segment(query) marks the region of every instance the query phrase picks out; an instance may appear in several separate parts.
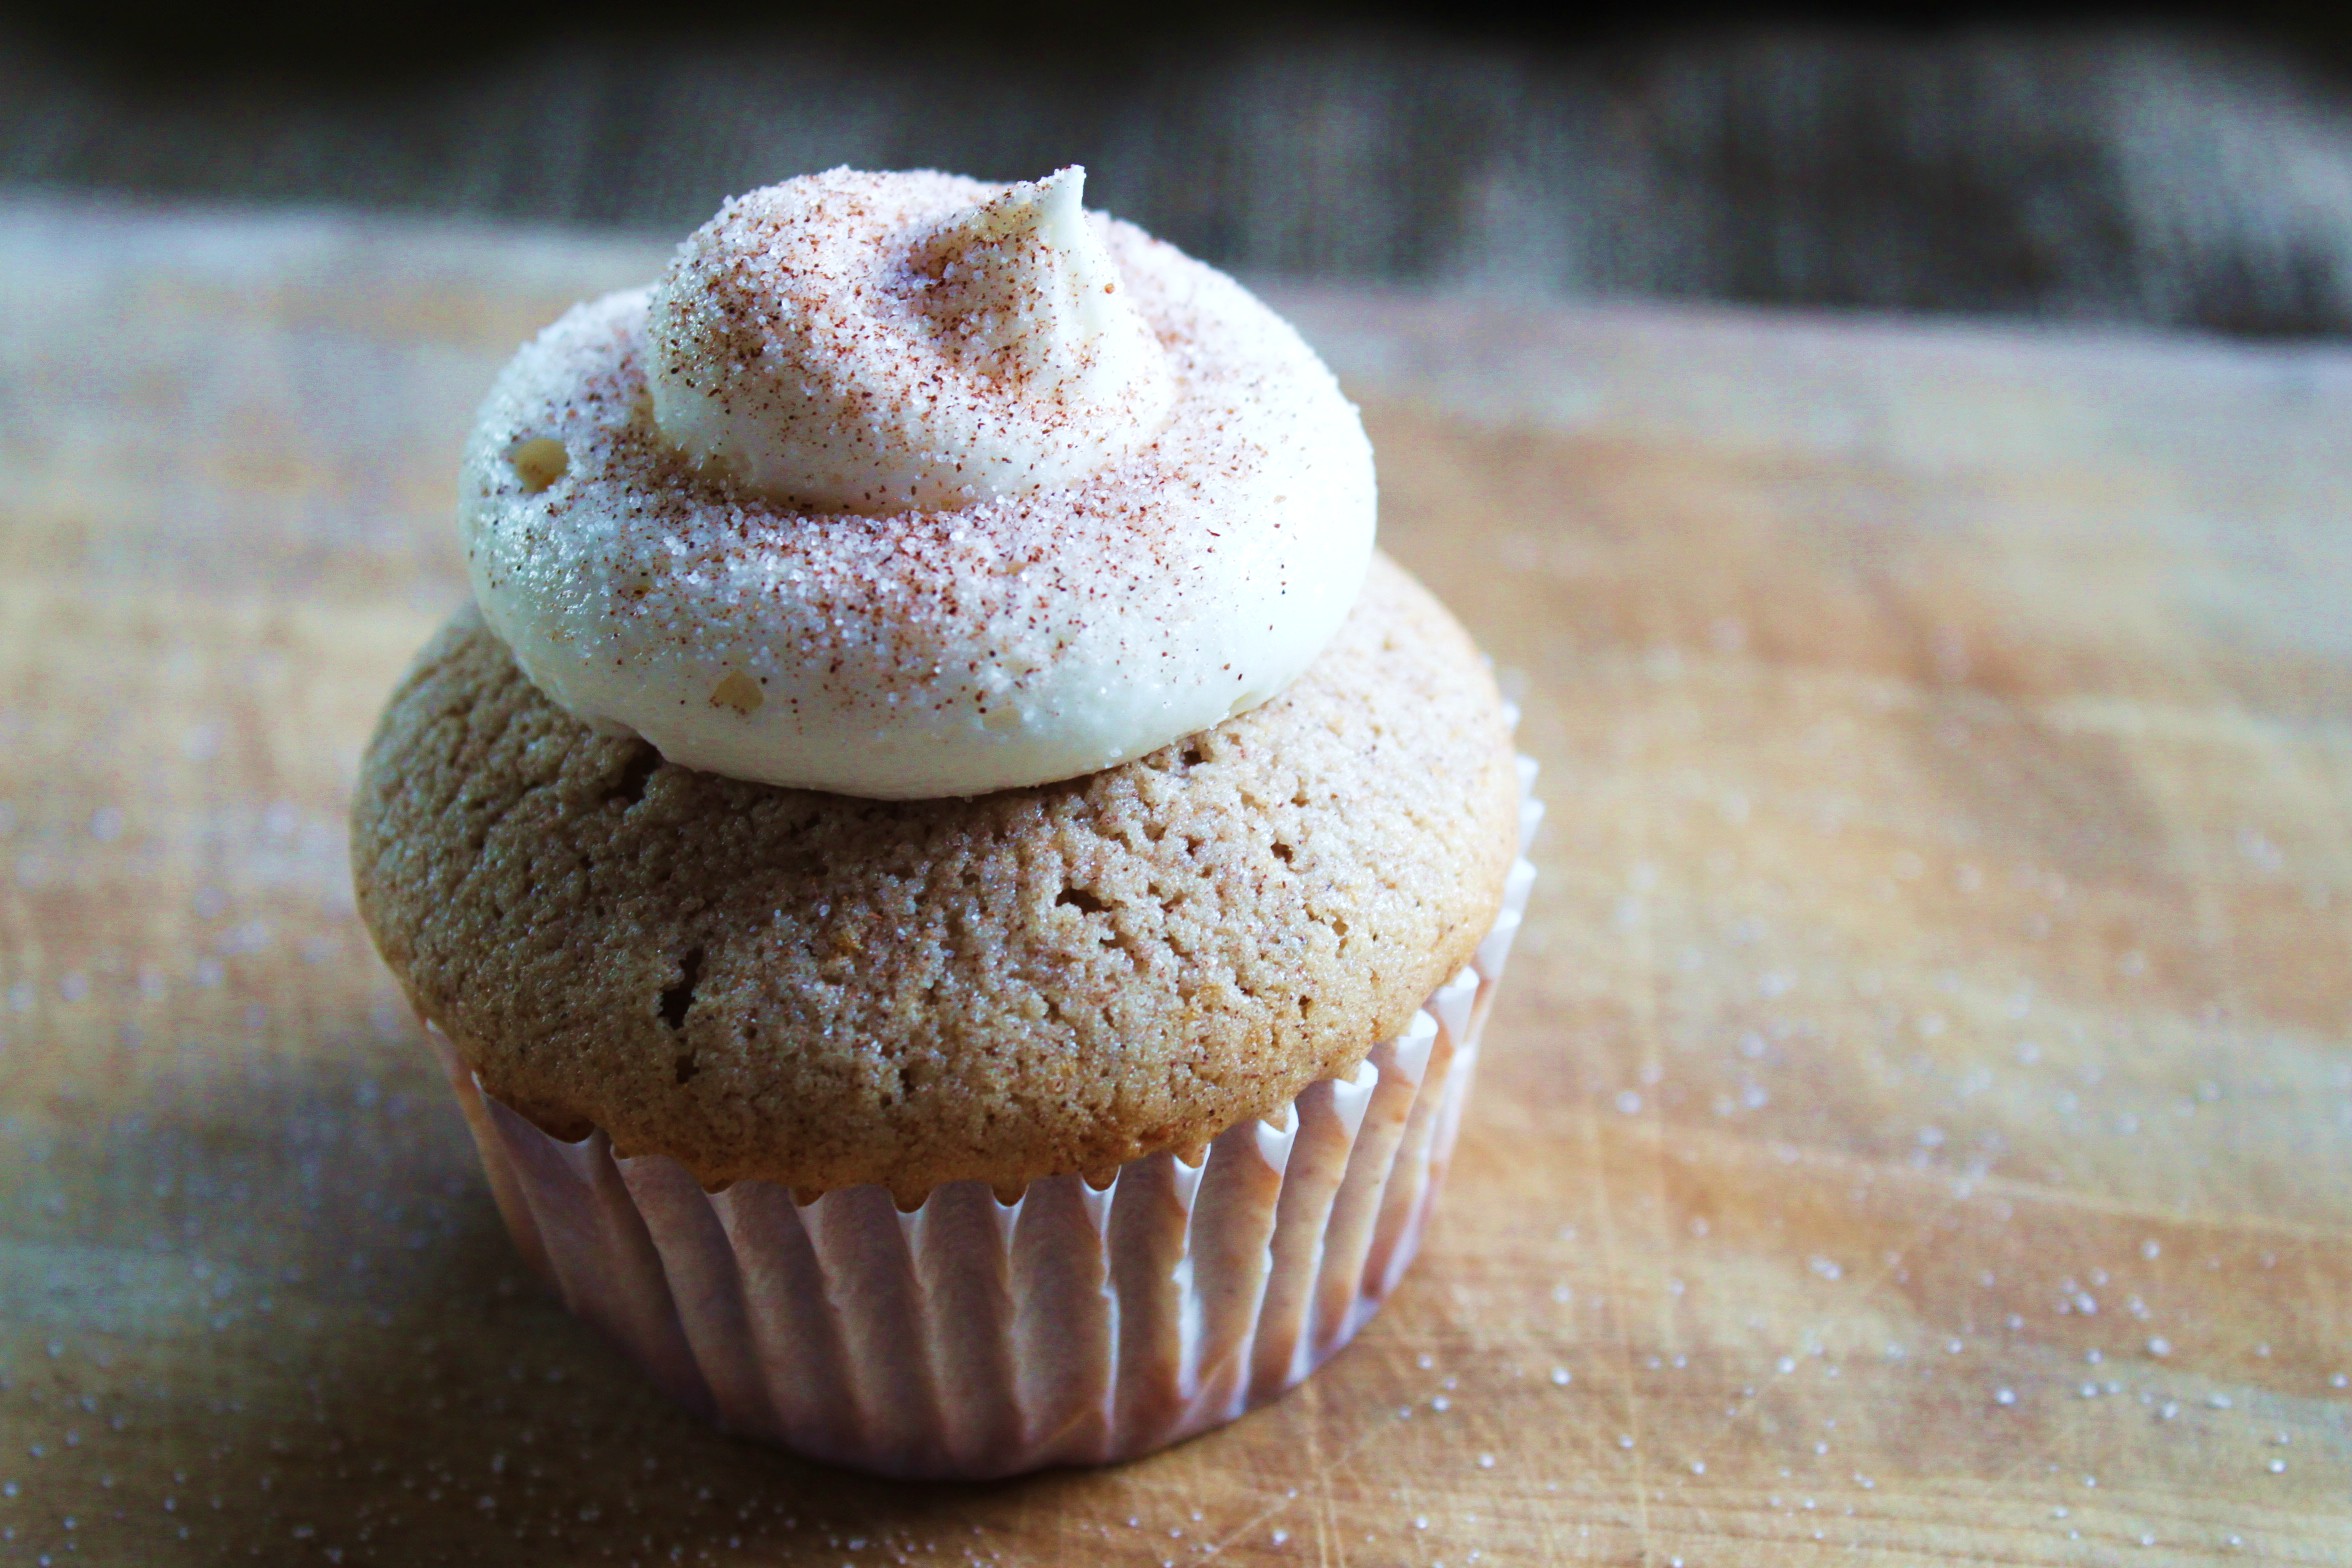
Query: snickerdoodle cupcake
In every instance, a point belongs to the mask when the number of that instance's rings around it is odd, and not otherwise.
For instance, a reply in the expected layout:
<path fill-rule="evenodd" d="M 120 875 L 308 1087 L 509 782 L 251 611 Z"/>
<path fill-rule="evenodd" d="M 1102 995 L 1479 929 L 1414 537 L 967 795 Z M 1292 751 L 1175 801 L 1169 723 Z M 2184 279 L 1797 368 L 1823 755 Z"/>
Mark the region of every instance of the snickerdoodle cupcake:
<path fill-rule="evenodd" d="M 686 243 L 659 284 L 578 307 L 518 354 L 485 404 L 466 455 L 461 520 L 476 603 L 440 634 L 396 692 L 367 755 L 354 812 L 354 877 L 375 942 L 442 1044 L 503 1213 L 525 1255 L 674 1393 L 732 1429 L 884 1473 L 975 1476 L 1131 1457 L 1229 1419 L 1300 1380 L 1365 1321 L 1410 1261 L 1452 1144 L 1489 994 L 1526 893 L 1524 782 L 1504 704 L 1467 634 L 1374 544 L 1372 457 L 1355 412 L 1298 336 L 1229 278 L 1082 206 L 1079 169 L 1030 185 L 836 170 L 739 197 Z"/>

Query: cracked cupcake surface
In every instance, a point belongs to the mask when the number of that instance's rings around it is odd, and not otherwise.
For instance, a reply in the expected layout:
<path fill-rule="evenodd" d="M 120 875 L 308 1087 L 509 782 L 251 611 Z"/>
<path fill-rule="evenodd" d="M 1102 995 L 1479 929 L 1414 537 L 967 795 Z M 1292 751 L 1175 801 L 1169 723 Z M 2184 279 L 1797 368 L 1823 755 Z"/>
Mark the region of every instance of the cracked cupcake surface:
<path fill-rule="evenodd" d="M 494 387 L 467 448 L 460 521 L 477 602 L 532 684 L 586 724 L 645 737 L 671 761 L 748 780 L 885 799 L 967 795 L 1079 776 L 1130 760 L 1266 702 L 1308 668 L 1354 603 L 1372 551 L 1376 486 L 1361 422 L 1311 349 L 1239 284 L 1137 230 L 1082 208 L 1082 170 L 1004 187 L 935 174 L 818 174 L 738 198 L 684 244 L 661 283 L 578 307 L 523 350 Z"/>
<path fill-rule="evenodd" d="M 667 1153 L 708 1184 L 758 1177 L 813 1191 L 878 1182 L 910 1202 L 948 1180 L 977 1179 L 1002 1187 L 1201 1144 L 1245 1118 L 1277 1111 L 1317 1078 L 1350 1070 L 1460 968 L 1493 923 L 1517 841 L 1518 786 L 1501 703 L 1471 641 L 1424 589 L 1381 560 L 1352 618 L 1305 678 L 1252 714 L 1091 778 L 971 800 L 882 803 L 742 783 L 663 764 L 643 743 L 597 735 L 546 701 L 470 614 L 443 633 L 394 697 L 364 763 L 352 830 L 361 908 L 385 958 L 493 1094 L 561 1135 L 603 1127 L 623 1153 Z"/>

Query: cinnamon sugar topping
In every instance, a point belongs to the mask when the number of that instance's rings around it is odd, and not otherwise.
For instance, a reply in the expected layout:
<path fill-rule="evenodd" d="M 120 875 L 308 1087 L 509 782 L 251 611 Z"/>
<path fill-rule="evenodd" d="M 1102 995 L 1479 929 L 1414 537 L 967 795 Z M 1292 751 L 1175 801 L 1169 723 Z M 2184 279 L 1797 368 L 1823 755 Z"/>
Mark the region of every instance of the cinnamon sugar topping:
<path fill-rule="evenodd" d="M 519 353 L 484 406 L 467 455 L 460 519 L 478 602 L 534 684 L 582 719 L 643 734 L 672 761 L 752 780 L 890 798 L 968 794 L 1092 773 L 1263 702 L 1303 671 L 1347 614 L 1370 558 L 1374 506 L 1370 452 L 1354 410 L 1297 335 L 1229 278 L 1081 204 L 1082 170 L 1031 184 L 997 187 L 940 174 L 820 174 L 738 198 L 686 244 L 661 285 L 580 306 Z M 541 486 L 515 457 L 523 440 L 552 442 L 566 463 Z"/>

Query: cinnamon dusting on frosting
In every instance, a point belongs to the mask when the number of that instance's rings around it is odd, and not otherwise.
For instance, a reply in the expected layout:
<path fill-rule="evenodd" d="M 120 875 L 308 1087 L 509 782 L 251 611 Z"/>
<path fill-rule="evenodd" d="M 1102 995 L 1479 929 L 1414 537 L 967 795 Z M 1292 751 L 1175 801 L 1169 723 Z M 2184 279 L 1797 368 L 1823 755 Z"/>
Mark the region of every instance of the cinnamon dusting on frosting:
<path fill-rule="evenodd" d="M 1077 167 L 995 192 L 941 175 L 874 176 L 838 170 L 738 197 L 684 244 L 648 307 L 654 419 L 666 438 L 696 462 L 776 501 L 871 513 L 951 507 L 1081 479 L 1151 438 L 1165 422 L 1174 390 L 1161 345 L 1118 287 L 1118 271 L 1081 202 L 1085 171 Z"/>
<path fill-rule="evenodd" d="M 460 518 L 478 602 L 534 683 L 579 717 L 646 736 L 673 761 L 749 779 L 882 797 L 969 794 L 1094 772 L 1256 705 L 1304 670 L 1349 610 L 1371 554 L 1374 483 L 1361 424 L 1311 350 L 1233 281 L 1127 226 L 1082 211 L 1075 171 L 1010 189 L 938 175 L 834 172 L 739 198 L 685 247 L 664 284 L 578 307 L 517 356 L 486 403 L 468 454 Z M 534 490 L 505 456 L 525 437 L 560 443 L 565 471 Z M 709 416 L 710 441 L 680 440 L 681 405 Z M 780 500 L 771 480 L 787 457 L 805 463 Z"/>

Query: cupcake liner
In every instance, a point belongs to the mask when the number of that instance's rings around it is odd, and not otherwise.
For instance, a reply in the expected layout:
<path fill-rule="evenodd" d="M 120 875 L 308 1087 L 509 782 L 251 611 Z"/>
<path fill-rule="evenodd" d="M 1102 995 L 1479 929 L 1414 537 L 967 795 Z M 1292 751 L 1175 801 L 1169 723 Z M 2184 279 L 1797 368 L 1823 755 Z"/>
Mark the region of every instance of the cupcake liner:
<path fill-rule="evenodd" d="M 574 1312 L 616 1342 L 677 1399 L 729 1431 L 779 1443 L 806 1456 L 894 1476 L 974 1479 L 1132 1458 L 1227 1422 L 1298 1383 L 1351 1338 L 1395 1286 L 1415 1253 L 1455 1142 L 1485 1019 L 1534 879 L 1523 854 L 1509 874 L 1502 913 L 1466 968 L 1437 990 L 1407 1028 L 1346 1075 L 1316 1082 L 1280 1113 L 1229 1128 L 1194 1163 L 1167 1152 L 1126 1163 L 1100 1188 L 1073 1174 L 1035 1181 L 1008 1204 L 979 1181 L 948 1183 L 905 1212 L 880 1185 L 840 1189 L 802 1203 L 788 1188 L 751 1180 L 709 1193 L 668 1156 L 616 1157 L 604 1132 L 565 1143 L 487 1095 L 438 1030 L 430 1031 L 472 1130 L 499 1209 L 523 1256 Z M 1541 817 L 1522 758 L 1522 851 Z"/>

